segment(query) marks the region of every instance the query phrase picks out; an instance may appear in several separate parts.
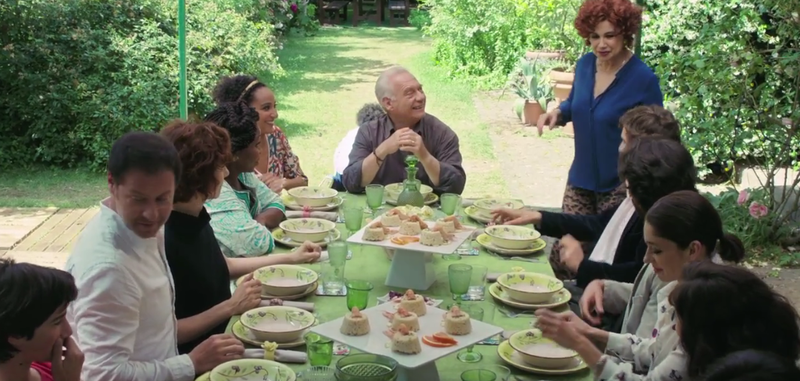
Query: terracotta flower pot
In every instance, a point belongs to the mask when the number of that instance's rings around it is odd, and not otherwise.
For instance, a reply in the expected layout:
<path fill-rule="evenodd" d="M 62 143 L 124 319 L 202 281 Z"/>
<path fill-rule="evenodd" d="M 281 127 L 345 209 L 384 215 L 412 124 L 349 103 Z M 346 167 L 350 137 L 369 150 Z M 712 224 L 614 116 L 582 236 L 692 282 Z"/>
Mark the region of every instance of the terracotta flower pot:
<path fill-rule="evenodd" d="M 574 82 L 574 78 L 575 74 L 571 72 L 568 72 L 554 69 L 549 72 L 548 75 L 551 81 L 558 83 L 566 84 L 570 84 L 570 85 Z"/>
<path fill-rule="evenodd" d="M 562 101 L 568 98 L 572 88 L 572 84 L 555 83 L 553 90 L 553 95 L 557 100 Z"/>
<path fill-rule="evenodd" d="M 540 116 L 545 113 L 543 108 L 538 102 L 534 101 L 527 101 L 524 106 L 523 113 L 523 123 L 527 125 L 536 125 Z"/>

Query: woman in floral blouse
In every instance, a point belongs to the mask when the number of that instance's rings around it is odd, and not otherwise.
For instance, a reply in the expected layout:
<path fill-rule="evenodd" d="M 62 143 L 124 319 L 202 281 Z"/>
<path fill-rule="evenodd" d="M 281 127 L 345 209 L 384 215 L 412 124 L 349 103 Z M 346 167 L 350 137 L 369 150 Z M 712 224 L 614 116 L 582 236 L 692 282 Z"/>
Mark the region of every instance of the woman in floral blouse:
<path fill-rule="evenodd" d="M 740 262 L 744 257 L 744 247 L 736 236 L 724 233 L 721 220 L 713 206 L 706 198 L 694 191 L 679 191 L 662 198 L 654 204 L 645 217 L 644 236 L 648 247 L 645 259 L 652 267 L 657 277 L 666 284 L 658 293 L 658 314 L 655 327 L 650 337 L 643 338 L 630 334 L 615 334 L 591 327 L 572 313 L 559 314 L 544 310 L 537 311 L 539 326 L 545 336 L 553 339 L 563 346 L 576 350 L 588 364 L 594 365 L 597 380 L 609 380 L 688 381 L 692 350 L 685 351 L 681 346 L 675 310 L 671 303 L 670 294 L 678 285 L 685 264 L 692 262 Z M 698 304 L 691 307 L 708 313 L 705 306 Z"/>
<path fill-rule="evenodd" d="M 257 177 L 263 182 L 274 192 L 279 194 L 282 190 L 308 185 L 308 180 L 300 167 L 299 158 L 294 154 L 285 134 L 275 123 L 278 117 L 277 104 L 273 91 L 255 77 L 246 75 L 239 75 L 223 78 L 214 89 L 213 98 L 218 105 L 222 103 L 243 101 L 253 108 L 258 112 L 258 127 L 260 131 L 259 138 L 265 143 L 259 155 L 259 160 L 255 168 Z"/>
<path fill-rule="evenodd" d="M 218 197 L 207 201 L 205 206 L 211 218 L 210 222 L 223 253 L 229 257 L 247 257 L 258 256 L 271 252 L 274 247 L 274 242 L 270 229 L 277 227 L 279 223 L 285 219 L 285 208 L 279 196 L 268 188 L 252 171 L 259 160 L 262 140 L 257 126 L 258 114 L 244 102 L 222 104 L 206 116 L 205 120 L 213 123 L 227 130 L 230 136 L 233 159 L 227 166 L 229 173 L 223 184 Z"/>

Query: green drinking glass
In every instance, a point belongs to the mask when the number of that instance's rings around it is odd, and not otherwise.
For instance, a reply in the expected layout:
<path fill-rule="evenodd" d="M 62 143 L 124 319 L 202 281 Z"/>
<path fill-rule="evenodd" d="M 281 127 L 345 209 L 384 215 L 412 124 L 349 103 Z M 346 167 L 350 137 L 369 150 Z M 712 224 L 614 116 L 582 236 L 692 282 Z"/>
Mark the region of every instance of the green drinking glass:
<path fill-rule="evenodd" d="M 347 295 L 346 299 L 348 312 L 354 307 L 358 307 L 359 310 L 363 310 L 367 308 L 369 300 L 370 291 L 374 288 L 371 282 L 360 280 L 346 280 Z"/>
<path fill-rule="evenodd" d="M 460 361 L 468 363 L 473 363 L 481 361 L 483 357 L 481 353 L 477 352 L 473 352 L 474 345 L 470 345 L 462 352 L 458 353 L 457 357 Z M 480 321 L 484 321 L 484 309 L 473 304 L 465 305 L 461 307 L 462 311 L 468 314 L 471 320 Z M 493 375 L 494 377 L 494 372 L 489 372 Z"/>
<path fill-rule="evenodd" d="M 472 266 L 464 264 L 452 264 L 448 266 L 448 274 L 450 290 L 452 294 L 455 304 L 459 304 L 460 297 L 468 292 L 472 274 Z"/>
<path fill-rule="evenodd" d="M 309 333 L 304 336 L 310 366 L 328 366 L 331 364 L 333 355 L 333 340 L 314 333 Z"/>
<path fill-rule="evenodd" d="M 456 211 L 461 202 L 461 196 L 456 194 L 450 193 L 444 193 L 440 198 L 440 208 L 442 212 L 449 216 L 453 215 Z"/>
<path fill-rule="evenodd" d="M 367 204 L 370 209 L 370 212 L 374 214 L 383 203 L 384 191 L 384 186 L 379 184 L 371 184 L 366 186 L 365 190 L 367 199 Z"/>
<path fill-rule="evenodd" d="M 496 381 L 497 379 L 496 374 L 490 370 L 480 369 L 473 369 L 462 372 L 461 377 L 461 381 Z"/>
<path fill-rule="evenodd" d="M 348 244 L 343 241 L 335 241 L 329 243 L 327 247 L 330 263 L 334 266 L 343 266 L 345 265 L 348 252 Z"/>
<path fill-rule="evenodd" d="M 344 219 L 345 221 L 345 226 L 349 234 L 351 235 L 355 232 L 361 229 L 364 217 L 364 212 L 363 208 L 356 207 L 352 206 L 347 206 L 343 208 Z"/>

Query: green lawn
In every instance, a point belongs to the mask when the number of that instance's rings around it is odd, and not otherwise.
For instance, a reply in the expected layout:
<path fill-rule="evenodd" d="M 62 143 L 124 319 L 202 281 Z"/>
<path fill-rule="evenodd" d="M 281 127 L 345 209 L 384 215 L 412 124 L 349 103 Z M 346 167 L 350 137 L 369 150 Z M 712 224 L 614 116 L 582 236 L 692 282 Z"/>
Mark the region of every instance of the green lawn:
<path fill-rule="evenodd" d="M 473 89 L 466 85 L 452 81 L 432 61 L 429 41 L 424 40 L 419 32 L 410 28 L 390 28 L 360 27 L 356 28 L 325 28 L 315 37 L 295 37 L 286 42 L 279 54 L 280 61 L 287 73 L 286 77 L 270 80 L 269 85 L 275 90 L 280 116 L 278 123 L 286 132 L 303 168 L 315 185 L 324 175 L 333 173 L 333 153 L 341 138 L 356 125 L 355 114 L 364 103 L 374 102 L 374 81 L 382 70 L 394 64 L 402 64 L 418 77 L 428 96 L 428 110 L 450 126 L 459 134 L 468 177 L 466 196 L 482 196 L 488 194 L 509 195 L 498 168 L 487 128 L 481 121 L 472 101 Z M 0 179 L 0 206 L 34 207 L 39 206 L 78 207 L 93 205 L 107 194 L 104 175 L 78 170 L 37 169 L 5 171 Z"/>

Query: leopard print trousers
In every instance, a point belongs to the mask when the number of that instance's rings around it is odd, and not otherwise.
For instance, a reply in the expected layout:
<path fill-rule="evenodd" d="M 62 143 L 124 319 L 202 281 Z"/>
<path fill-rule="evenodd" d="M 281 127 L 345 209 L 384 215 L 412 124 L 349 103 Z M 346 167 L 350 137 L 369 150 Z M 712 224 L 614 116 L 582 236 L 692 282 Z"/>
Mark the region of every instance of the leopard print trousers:
<path fill-rule="evenodd" d="M 627 195 L 626 185 L 622 184 L 617 188 L 608 192 L 595 192 L 567 185 L 565 191 L 562 206 L 562 212 L 566 214 L 587 215 L 599 214 L 607 210 L 620 205 Z M 574 278 L 574 274 L 561 263 L 560 256 L 560 252 L 561 248 L 560 241 L 556 241 L 553 246 L 549 260 L 556 277 L 562 280 L 566 280 Z M 586 256 L 590 255 L 595 242 L 583 242 L 583 248 Z"/>

